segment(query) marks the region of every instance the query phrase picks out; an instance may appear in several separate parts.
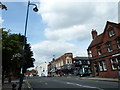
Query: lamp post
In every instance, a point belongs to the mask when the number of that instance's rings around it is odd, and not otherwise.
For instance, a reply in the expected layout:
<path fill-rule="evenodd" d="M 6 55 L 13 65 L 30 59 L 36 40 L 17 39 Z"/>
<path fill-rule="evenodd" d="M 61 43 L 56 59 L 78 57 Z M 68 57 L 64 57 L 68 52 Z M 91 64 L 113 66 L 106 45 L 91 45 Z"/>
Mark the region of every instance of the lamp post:
<path fill-rule="evenodd" d="M 28 0 L 27 11 L 26 17 L 25 26 L 24 39 L 23 43 L 22 54 L 22 59 L 23 61 L 21 61 L 21 69 L 20 73 L 19 86 L 18 90 L 21 90 L 22 85 L 24 76 L 23 67 L 24 55 L 25 47 L 26 41 L 26 37 L 27 25 L 29 12 L 29 6 L 31 5 L 36 6 L 32 9 L 36 12 L 38 11 L 37 5 L 32 3 L 29 1 Z"/>

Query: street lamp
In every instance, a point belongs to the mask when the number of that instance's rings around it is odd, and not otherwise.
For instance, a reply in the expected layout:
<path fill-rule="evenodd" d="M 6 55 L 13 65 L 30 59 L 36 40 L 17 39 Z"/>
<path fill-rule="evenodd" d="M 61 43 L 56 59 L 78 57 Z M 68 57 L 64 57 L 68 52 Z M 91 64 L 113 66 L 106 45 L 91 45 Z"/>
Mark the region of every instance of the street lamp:
<path fill-rule="evenodd" d="M 36 12 L 38 11 L 37 5 L 32 3 L 31 4 L 29 0 L 28 2 L 27 11 L 26 17 L 25 26 L 24 39 L 23 43 L 22 56 L 24 61 L 24 54 L 26 41 L 26 37 L 27 25 L 29 12 L 29 6 L 31 5 L 36 6 L 32 9 Z M 20 75 L 19 86 L 18 90 L 21 90 L 22 85 L 24 76 L 23 67 L 23 60 L 21 63 L 21 70 Z"/>

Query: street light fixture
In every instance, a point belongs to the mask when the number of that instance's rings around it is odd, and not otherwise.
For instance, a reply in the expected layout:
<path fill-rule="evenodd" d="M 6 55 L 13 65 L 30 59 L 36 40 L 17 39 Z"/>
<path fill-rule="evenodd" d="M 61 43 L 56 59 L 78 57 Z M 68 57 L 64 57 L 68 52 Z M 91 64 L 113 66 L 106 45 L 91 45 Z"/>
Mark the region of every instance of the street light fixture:
<path fill-rule="evenodd" d="M 29 1 L 28 2 L 27 11 L 25 24 L 25 28 L 24 37 L 23 46 L 22 53 L 23 61 L 21 61 L 21 70 L 20 75 L 19 86 L 18 90 L 21 90 L 24 76 L 23 68 L 24 54 L 26 41 L 26 37 L 27 25 L 29 12 L 29 6 L 31 5 L 36 6 L 32 9 L 36 12 L 38 12 L 38 10 L 37 5 L 32 3 Z"/>

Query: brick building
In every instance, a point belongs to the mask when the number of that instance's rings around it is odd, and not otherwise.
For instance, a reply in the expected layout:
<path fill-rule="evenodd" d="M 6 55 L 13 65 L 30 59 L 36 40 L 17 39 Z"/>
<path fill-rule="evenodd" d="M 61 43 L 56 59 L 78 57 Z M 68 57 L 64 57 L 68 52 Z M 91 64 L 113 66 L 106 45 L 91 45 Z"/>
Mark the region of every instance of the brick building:
<path fill-rule="evenodd" d="M 97 35 L 97 31 L 96 30 L 92 30 L 92 37 L 93 39 L 87 50 L 88 50 L 88 54 L 90 59 L 92 63 L 92 72 L 93 76 L 106 77 L 117 78 L 118 76 L 118 70 L 120 67 L 118 64 L 120 64 L 120 22 L 119 24 L 107 21 L 104 31 L 101 34 Z"/>

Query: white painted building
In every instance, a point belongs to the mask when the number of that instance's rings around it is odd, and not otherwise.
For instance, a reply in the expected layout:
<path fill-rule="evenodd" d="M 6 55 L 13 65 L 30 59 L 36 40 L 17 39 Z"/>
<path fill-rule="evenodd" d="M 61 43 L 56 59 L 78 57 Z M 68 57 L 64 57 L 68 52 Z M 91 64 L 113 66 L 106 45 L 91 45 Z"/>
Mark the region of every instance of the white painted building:
<path fill-rule="evenodd" d="M 48 63 L 47 62 L 43 62 L 45 63 L 41 63 L 40 65 L 37 65 L 35 69 L 38 71 L 38 75 L 41 76 L 47 76 L 48 74 L 48 68 L 47 67 Z"/>

